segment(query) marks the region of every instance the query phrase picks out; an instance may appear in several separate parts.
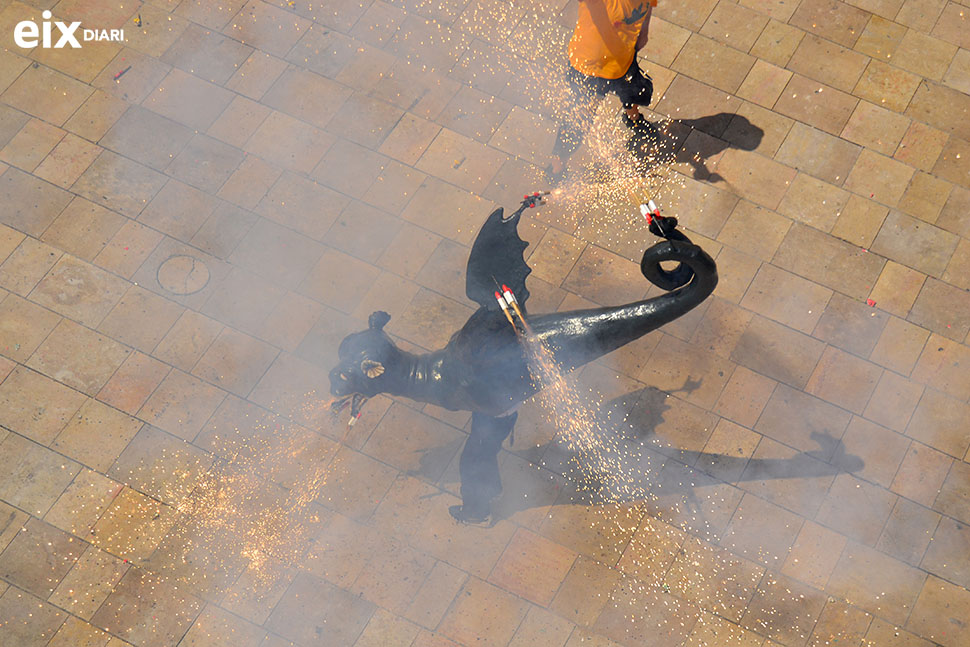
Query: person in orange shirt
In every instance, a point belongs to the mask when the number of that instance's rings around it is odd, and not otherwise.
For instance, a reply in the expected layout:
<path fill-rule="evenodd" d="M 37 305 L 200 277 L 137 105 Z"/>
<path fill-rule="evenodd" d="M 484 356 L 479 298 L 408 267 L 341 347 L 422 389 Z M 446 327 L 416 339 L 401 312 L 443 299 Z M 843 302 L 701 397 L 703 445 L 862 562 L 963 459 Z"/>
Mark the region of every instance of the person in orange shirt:
<path fill-rule="evenodd" d="M 658 0 L 579 0 L 578 20 L 568 50 L 570 64 L 567 68 L 567 77 L 570 84 L 582 94 L 600 96 L 616 93 L 624 107 L 623 121 L 630 128 L 650 132 L 654 130 L 639 111 L 638 105 L 649 105 L 653 93 L 652 81 L 640 71 L 636 55 L 647 43 L 650 18 Z M 560 174 L 566 159 L 579 145 L 583 135 L 578 128 L 570 125 L 560 129 L 551 171 L 555 175 Z"/>

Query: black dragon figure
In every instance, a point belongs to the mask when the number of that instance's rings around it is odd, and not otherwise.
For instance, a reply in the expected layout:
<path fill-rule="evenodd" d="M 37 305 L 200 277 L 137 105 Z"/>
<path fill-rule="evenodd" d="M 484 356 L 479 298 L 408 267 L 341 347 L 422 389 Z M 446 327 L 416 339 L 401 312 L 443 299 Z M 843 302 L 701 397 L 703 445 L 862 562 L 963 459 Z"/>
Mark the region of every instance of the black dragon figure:
<path fill-rule="evenodd" d="M 335 397 L 335 410 L 350 405 L 352 421 L 366 399 L 380 393 L 395 394 L 448 409 L 472 411 L 471 433 L 462 451 L 459 464 L 462 505 L 449 508 L 452 515 L 461 522 L 480 523 L 489 518 L 491 501 L 502 491 L 496 455 L 515 424 L 517 407 L 540 389 L 530 373 L 526 350 L 495 294 L 506 285 L 515 296 L 530 333 L 547 347 L 564 372 L 574 369 L 600 357 L 687 313 L 711 294 L 718 281 L 714 260 L 676 228 L 676 218 L 652 215 L 649 231 L 664 239 L 645 250 L 640 265 L 644 277 L 668 292 L 657 297 L 624 305 L 529 316 L 525 307 L 529 294 L 524 281 L 531 271 L 522 254 L 528 244 L 520 239 L 516 228 L 523 210 L 542 201 L 540 194 L 527 196 L 518 210 L 507 218 L 500 207 L 487 218 L 473 245 L 466 269 L 466 294 L 481 306 L 441 350 L 419 355 L 400 350 L 383 330 L 390 317 L 385 311 L 371 314 L 368 329 L 345 337 L 339 346 L 339 364 L 330 372 L 331 392 Z M 663 262 L 677 263 L 670 271 L 660 266 Z"/>

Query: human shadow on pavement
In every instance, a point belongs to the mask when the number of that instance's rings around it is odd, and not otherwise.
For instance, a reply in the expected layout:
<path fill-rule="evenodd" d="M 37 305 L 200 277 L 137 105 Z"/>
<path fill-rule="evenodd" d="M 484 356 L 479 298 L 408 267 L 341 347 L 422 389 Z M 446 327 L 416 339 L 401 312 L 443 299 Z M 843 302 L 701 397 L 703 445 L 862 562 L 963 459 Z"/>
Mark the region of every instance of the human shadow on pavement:
<path fill-rule="evenodd" d="M 730 148 L 751 151 L 760 145 L 765 131 L 742 115 L 724 112 L 692 119 L 676 119 L 662 125 L 656 133 L 639 132 L 632 135 L 628 147 L 636 159 L 638 169 L 645 175 L 659 160 L 668 159 L 689 164 L 692 169 L 694 179 L 711 182 L 726 181 L 722 176 L 708 168 L 708 162 Z"/>

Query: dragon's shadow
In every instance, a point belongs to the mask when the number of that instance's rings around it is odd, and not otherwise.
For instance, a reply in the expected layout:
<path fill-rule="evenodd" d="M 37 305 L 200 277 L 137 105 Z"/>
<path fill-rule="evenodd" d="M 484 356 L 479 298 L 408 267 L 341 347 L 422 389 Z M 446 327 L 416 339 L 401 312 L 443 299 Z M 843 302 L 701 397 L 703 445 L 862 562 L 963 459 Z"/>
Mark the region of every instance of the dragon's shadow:
<path fill-rule="evenodd" d="M 502 497 L 493 505 L 493 522 L 535 507 L 578 504 L 591 505 L 641 503 L 650 508 L 665 509 L 685 507 L 695 515 L 705 507 L 695 496 L 694 489 L 732 485 L 747 482 L 832 476 L 860 471 L 865 465 L 860 457 L 846 453 L 841 440 L 825 434 L 813 433 L 811 439 L 820 446 L 818 450 L 799 452 L 788 458 L 756 458 L 740 452 L 738 456 L 702 451 L 683 450 L 658 436 L 657 429 L 665 420 L 665 413 L 670 410 L 669 394 L 652 387 L 647 387 L 614 399 L 604 405 L 595 449 L 581 452 L 571 449 L 561 433 L 541 445 L 517 452 L 531 463 L 563 476 L 565 488 L 553 498 L 536 491 L 536 478 L 508 479 Z M 610 464 L 610 473 L 598 474 L 591 463 Z M 617 471 L 626 475 L 618 480 Z"/>
<path fill-rule="evenodd" d="M 697 118 L 671 120 L 661 131 L 648 135 L 634 135 L 629 141 L 628 147 L 637 161 L 638 169 L 645 175 L 657 159 L 672 159 L 691 165 L 694 180 L 713 182 L 722 182 L 726 179 L 708 168 L 707 162 L 729 148 L 749 151 L 758 148 L 764 137 L 764 130 L 742 115 L 722 112 Z M 700 137 L 689 137 L 694 132 L 701 133 Z"/>

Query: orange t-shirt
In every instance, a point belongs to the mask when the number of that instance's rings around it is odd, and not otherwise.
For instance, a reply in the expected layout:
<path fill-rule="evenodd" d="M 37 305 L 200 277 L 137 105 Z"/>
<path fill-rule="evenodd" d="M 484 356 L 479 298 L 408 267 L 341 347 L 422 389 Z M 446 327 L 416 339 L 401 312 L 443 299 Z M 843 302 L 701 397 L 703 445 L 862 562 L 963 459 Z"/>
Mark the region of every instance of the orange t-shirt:
<path fill-rule="evenodd" d="M 635 58 L 635 46 L 644 20 L 650 7 L 656 6 L 658 0 L 580 0 L 577 26 L 568 47 L 570 62 L 574 68 L 586 75 L 609 79 L 617 79 L 624 75 Z"/>

